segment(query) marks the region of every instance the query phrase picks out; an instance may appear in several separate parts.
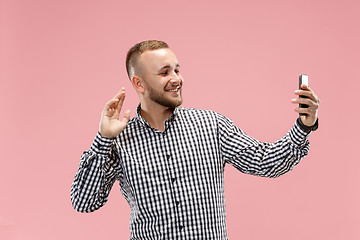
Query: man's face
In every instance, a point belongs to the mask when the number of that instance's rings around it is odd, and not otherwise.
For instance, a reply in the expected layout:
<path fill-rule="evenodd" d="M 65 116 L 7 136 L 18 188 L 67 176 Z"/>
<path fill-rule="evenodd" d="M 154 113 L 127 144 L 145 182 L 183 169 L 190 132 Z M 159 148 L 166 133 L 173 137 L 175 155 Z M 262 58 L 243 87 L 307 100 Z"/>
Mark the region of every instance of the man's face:
<path fill-rule="evenodd" d="M 140 55 L 139 64 L 140 62 L 143 82 L 144 80 L 145 96 L 151 101 L 166 107 L 173 108 L 182 105 L 182 86 L 183 80 L 180 74 L 180 67 L 178 63 L 177 59 L 174 53 L 169 49 L 158 49 L 156 50 L 146 51 Z"/>

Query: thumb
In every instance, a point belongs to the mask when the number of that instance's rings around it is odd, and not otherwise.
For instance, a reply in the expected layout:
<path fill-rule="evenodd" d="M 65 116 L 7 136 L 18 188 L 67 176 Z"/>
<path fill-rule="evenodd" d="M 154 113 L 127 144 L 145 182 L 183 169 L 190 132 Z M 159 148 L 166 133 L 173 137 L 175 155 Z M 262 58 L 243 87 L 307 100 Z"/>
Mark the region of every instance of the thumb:
<path fill-rule="evenodd" d="M 126 125 L 128 122 L 130 118 L 130 110 L 126 110 L 123 117 L 122 122 Z"/>
<path fill-rule="evenodd" d="M 305 84 L 302 84 L 301 87 L 301 89 L 308 90 L 309 90 L 309 86 Z"/>

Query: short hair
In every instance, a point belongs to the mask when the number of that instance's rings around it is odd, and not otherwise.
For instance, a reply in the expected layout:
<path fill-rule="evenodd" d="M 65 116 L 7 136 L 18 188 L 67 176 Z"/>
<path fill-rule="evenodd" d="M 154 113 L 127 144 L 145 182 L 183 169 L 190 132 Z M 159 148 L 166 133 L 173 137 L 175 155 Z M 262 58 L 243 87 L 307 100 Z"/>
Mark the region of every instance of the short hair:
<path fill-rule="evenodd" d="M 146 40 L 148 41 L 143 41 L 134 45 L 127 53 L 126 60 L 126 68 L 128 76 L 130 80 L 135 74 L 135 67 L 138 61 L 139 56 L 144 52 L 148 50 L 153 50 L 165 48 L 169 48 L 168 44 L 163 41 L 155 40 Z"/>

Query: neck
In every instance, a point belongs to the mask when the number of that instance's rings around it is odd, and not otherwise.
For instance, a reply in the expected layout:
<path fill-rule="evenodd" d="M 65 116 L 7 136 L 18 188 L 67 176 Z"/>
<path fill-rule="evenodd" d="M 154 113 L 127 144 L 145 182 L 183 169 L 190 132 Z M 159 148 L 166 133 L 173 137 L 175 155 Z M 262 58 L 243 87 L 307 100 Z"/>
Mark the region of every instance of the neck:
<path fill-rule="evenodd" d="M 165 121 L 169 118 L 173 111 L 173 109 L 171 108 L 165 107 L 153 102 L 151 103 L 145 102 L 141 102 L 141 106 L 140 115 L 149 123 L 151 127 L 159 130 L 160 131 L 164 131 L 165 129 Z"/>

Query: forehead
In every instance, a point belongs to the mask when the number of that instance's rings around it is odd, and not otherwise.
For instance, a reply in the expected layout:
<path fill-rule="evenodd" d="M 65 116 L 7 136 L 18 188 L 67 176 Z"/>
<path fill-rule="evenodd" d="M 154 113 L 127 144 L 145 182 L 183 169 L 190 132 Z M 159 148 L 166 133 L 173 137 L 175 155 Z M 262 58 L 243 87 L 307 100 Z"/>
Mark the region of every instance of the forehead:
<path fill-rule="evenodd" d="M 170 66 L 175 68 L 178 64 L 178 63 L 177 59 L 175 55 L 170 49 L 164 48 L 165 49 L 148 50 L 141 54 L 140 59 L 141 62 L 144 67 L 149 69 L 152 70 L 157 70 L 161 68 L 166 65 L 170 65 Z"/>

